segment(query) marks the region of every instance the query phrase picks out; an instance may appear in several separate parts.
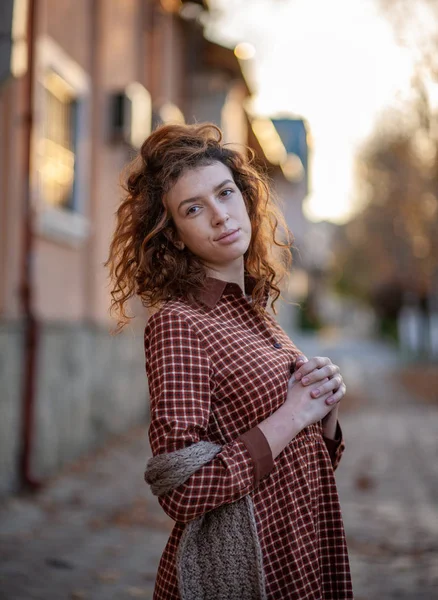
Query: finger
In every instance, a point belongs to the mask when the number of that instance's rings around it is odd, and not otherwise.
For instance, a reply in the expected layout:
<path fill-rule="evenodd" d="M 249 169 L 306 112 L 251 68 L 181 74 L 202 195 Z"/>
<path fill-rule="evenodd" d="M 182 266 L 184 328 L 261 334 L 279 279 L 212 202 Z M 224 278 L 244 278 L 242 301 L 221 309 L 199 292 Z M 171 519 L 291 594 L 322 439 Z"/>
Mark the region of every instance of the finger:
<path fill-rule="evenodd" d="M 296 358 L 295 367 L 297 369 L 308 361 L 307 357 L 305 355 L 301 354 Z"/>
<path fill-rule="evenodd" d="M 310 373 L 301 378 L 303 385 L 306 385 L 320 381 L 327 377 L 327 378 L 331 379 L 339 372 L 339 368 L 337 365 L 329 364 L 319 369 L 315 369 Z"/>
<path fill-rule="evenodd" d="M 311 395 L 314 397 L 320 397 L 328 392 L 337 391 L 343 383 L 342 376 L 339 374 L 328 380 L 322 383 L 316 388 L 311 391 Z"/>
<path fill-rule="evenodd" d="M 327 364 L 331 364 L 331 360 L 327 357 L 313 357 L 306 362 L 295 371 L 295 375 L 298 380 L 305 376 L 315 369 L 323 367 Z"/>
<path fill-rule="evenodd" d="M 325 383 L 329 381 L 329 378 L 325 378 L 321 381 L 314 382 L 312 385 L 308 385 L 304 386 L 306 387 L 311 391 L 316 391 L 317 389 L 321 390 L 321 387 L 322 383 Z M 321 397 L 322 393 L 318 394 L 318 397 Z"/>
<path fill-rule="evenodd" d="M 343 383 L 337 391 L 331 396 L 327 399 L 326 400 L 326 404 L 331 406 L 337 404 L 345 395 L 346 391 L 346 387 L 344 383 Z"/>

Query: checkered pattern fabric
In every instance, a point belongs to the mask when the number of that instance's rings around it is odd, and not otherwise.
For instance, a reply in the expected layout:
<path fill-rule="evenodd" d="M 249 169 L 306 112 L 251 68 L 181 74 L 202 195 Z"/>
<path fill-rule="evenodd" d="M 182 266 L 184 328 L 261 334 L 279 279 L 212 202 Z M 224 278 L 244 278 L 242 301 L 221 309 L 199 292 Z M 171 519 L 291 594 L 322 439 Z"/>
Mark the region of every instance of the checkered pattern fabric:
<path fill-rule="evenodd" d="M 284 402 L 292 366 L 299 351 L 273 317 L 261 318 L 236 284 L 215 281 L 217 294 L 195 304 L 172 300 L 150 317 L 145 330 L 146 368 L 150 392 L 151 414 L 149 437 L 153 454 L 168 453 L 204 439 L 222 445 L 223 449 L 210 463 L 202 467 L 183 484 L 160 499 L 162 508 L 176 522 L 160 562 L 154 593 L 154 600 L 179 600 L 175 563 L 175 557 L 180 537 L 187 522 L 218 506 L 235 501 L 247 494 L 252 496 L 266 577 L 268 599 L 337 600 L 353 598 L 346 544 L 334 473 L 344 448 L 341 431 L 338 424 L 338 442 L 323 438 L 321 422 L 314 424 L 301 431 L 275 460 L 273 470 L 258 483 L 254 476 L 255 464 L 247 448 L 239 437 L 269 416 Z"/>

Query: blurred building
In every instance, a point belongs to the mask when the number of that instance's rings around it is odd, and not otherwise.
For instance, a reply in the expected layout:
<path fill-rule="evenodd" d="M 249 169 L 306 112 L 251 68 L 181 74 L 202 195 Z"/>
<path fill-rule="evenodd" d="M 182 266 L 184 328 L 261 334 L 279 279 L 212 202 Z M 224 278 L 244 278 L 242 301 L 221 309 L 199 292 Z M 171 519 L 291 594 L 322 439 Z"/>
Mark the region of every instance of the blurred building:
<path fill-rule="evenodd" d="M 244 103 L 249 91 L 233 51 L 205 39 L 199 17 L 209 9 L 207 3 L 164 0 L 37 0 L 22 2 L 7 0 L 0 12 L 0 28 L 8 40 L 0 64 L 0 412 L 0 495 L 14 491 L 24 484 L 36 485 L 72 460 L 144 419 L 147 414 L 147 389 L 144 371 L 143 332 L 146 315 L 140 306 L 133 302 L 133 312 L 141 316 L 120 336 L 110 337 L 109 294 L 105 262 L 120 194 L 117 175 L 157 122 L 212 120 L 222 126 L 227 140 L 244 145 L 252 140 Z"/>
<path fill-rule="evenodd" d="M 280 306 L 279 320 L 282 326 L 289 330 L 297 327 L 300 309 L 295 305 L 307 297 L 309 290 L 309 264 L 302 252 L 307 246 L 308 235 L 312 225 L 303 213 L 303 203 L 309 192 L 310 168 L 312 143 L 309 125 L 305 119 L 289 115 L 281 117 L 261 117 L 248 111 L 249 124 L 249 144 L 255 149 L 258 159 L 265 165 L 277 195 L 288 226 L 293 235 L 293 262 L 288 288 L 283 290 L 282 296 L 287 301 Z"/>

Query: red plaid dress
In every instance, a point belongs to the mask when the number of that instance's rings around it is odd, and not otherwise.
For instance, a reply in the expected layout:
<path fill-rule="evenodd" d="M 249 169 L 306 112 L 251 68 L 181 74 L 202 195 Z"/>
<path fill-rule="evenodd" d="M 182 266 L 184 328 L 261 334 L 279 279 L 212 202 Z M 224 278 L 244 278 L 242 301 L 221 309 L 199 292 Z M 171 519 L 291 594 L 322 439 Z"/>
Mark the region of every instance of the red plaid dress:
<path fill-rule="evenodd" d="M 179 600 L 175 562 L 175 556 L 181 534 L 187 522 L 218 506 L 235 501 L 247 494 L 252 496 L 266 579 L 266 591 L 269 599 L 308 600 L 341 600 L 353 598 L 346 542 L 334 474 L 344 448 L 341 430 L 337 427 L 337 441 L 323 438 L 321 422 L 307 427 L 298 434 L 274 461 L 265 437 L 257 425 L 281 406 L 285 399 L 288 381 L 299 351 L 270 314 L 265 321 L 258 315 L 238 285 L 208 278 L 208 289 L 200 294 L 196 305 L 173 299 L 149 318 L 145 332 L 146 368 L 150 394 L 151 421 L 149 435 L 153 455 L 171 452 L 203 439 L 223 446 L 222 451 L 208 464 L 202 467 L 183 484 L 159 500 L 162 508 L 176 522 L 161 559 L 157 575 L 154 600 Z M 248 277 L 245 281 L 246 291 L 251 292 L 254 281 Z"/>

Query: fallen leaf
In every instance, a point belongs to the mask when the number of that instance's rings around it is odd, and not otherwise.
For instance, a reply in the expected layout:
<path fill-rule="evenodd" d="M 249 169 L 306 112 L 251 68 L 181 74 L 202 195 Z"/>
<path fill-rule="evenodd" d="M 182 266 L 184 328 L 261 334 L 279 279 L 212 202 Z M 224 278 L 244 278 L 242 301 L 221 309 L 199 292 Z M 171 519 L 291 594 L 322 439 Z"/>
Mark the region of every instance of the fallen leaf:
<path fill-rule="evenodd" d="M 119 571 L 115 570 L 107 570 L 105 571 L 101 571 L 96 574 L 98 580 L 105 583 L 114 583 L 118 581 L 120 579 L 121 575 Z"/>
<path fill-rule="evenodd" d="M 366 475 L 361 475 L 356 478 L 355 483 L 356 488 L 363 491 L 369 490 L 374 488 L 375 486 L 375 482 L 370 476 Z"/>
<path fill-rule="evenodd" d="M 72 600 L 86 600 L 87 596 L 85 591 L 81 590 L 76 590 L 71 593 L 70 598 Z"/>
<path fill-rule="evenodd" d="M 130 597 L 137 598 L 147 598 L 148 594 L 147 590 L 142 589 L 142 588 L 131 586 L 127 587 L 127 592 Z"/>
<path fill-rule="evenodd" d="M 70 562 L 63 559 L 52 557 L 47 557 L 45 560 L 46 564 L 52 567 L 59 569 L 73 569 L 74 565 Z"/>

